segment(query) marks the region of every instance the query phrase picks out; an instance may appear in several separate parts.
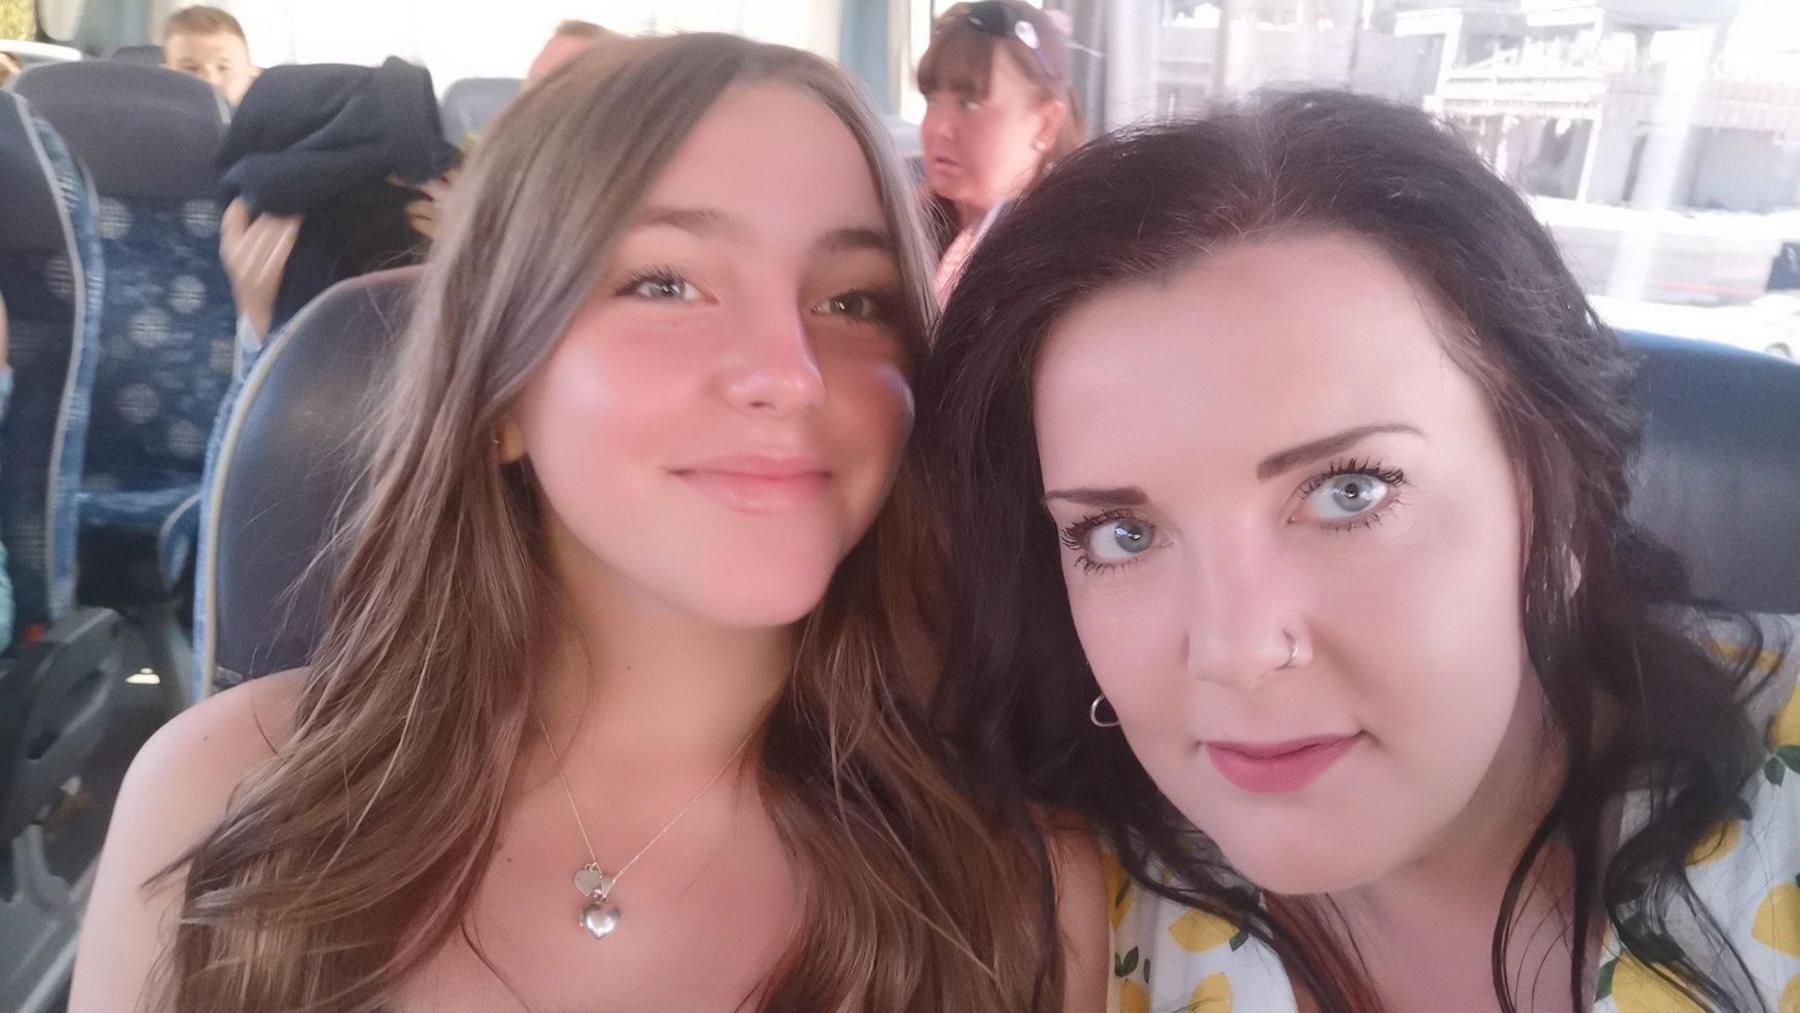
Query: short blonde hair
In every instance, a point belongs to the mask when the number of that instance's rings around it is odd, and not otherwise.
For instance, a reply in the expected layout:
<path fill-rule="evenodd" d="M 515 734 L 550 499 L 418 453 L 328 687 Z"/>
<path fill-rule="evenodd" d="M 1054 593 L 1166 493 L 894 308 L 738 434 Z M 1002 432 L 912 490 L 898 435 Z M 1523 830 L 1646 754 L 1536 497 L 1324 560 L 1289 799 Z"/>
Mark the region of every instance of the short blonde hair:
<path fill-rule="evenodd" d="M 177 11 L 168 18 L 164 26 L 164 40 L 180 35 L 198 36 L 218 34 L 228 34 L 233 35 L 248 44 L 247 37 L 239 21 L 229 12 L 211 6 L 199 5 Z"/>

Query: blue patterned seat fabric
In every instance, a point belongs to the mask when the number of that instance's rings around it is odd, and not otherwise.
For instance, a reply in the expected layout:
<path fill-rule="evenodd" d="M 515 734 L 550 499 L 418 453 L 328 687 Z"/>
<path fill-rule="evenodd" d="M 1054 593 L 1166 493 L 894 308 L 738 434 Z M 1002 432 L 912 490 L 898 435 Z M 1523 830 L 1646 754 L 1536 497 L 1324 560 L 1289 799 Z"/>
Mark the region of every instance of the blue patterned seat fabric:
<path fill-rule="evenodd" d="M 18 634 L 55 623 L 74 604 L 78 495 L 84 467 L 90 396 L 98 353 L 103 268 L 92 184 L 58 135 L 18 97 L 0 91 L 0 133 L 31 157 L 1 161 L 0 190 L 22 210 L 32 201 L 57 219 L 51 226 L 62 238 L 46 243 L 25 241 L 22 230 L 0 238 L 0 291 L 5 297 L 9 334 L 8 360 L 16 382 L 0 443 L 0 523 L 17 610 Z"/>
<path fill-rule="evenodd" d="M 203 460 L 215 417 L 240 364 L 235 309 L 217 249 L 221 205 L 214 200 L 126 201 L 102 196 L 96 220 L 109 269 L 82 509 L 84 597 L 104 605 L 165 598 L 174 592 L 193 554 Z"/>

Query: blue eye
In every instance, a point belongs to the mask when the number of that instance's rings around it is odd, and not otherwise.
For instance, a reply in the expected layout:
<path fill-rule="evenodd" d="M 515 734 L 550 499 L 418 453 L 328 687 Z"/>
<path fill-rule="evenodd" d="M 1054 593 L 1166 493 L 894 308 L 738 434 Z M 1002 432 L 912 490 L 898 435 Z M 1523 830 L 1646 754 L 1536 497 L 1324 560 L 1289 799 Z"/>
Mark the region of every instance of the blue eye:
<path fill-rule="evenodd" d="M 1320 482 L 1305 498 L 1305 509 L 1321 520 L 1330 521 L 1350 520 L 1370 514 L 1388 500 L 1391 494 L 1391 484 L 1374 474 L 1349 473 L 1334 476 Z"/>
<path fill-rule="evenodd" d="M 1085 519 L 1069 526 L 1063 533 L 1063 543 L 1080 554 L 1080 561 L 1086 569 L 1103 569 L 1128 563 L 1155 546 L 1158 532 L 1154 525 L 1133 516 L 1109 513 Z"/>

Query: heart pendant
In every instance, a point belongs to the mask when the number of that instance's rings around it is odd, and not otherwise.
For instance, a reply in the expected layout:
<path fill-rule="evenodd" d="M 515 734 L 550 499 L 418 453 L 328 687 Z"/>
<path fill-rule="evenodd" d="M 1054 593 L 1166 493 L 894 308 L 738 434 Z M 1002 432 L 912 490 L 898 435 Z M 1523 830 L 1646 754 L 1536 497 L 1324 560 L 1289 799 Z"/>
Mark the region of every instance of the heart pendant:
<path fill-rule="evenodd" d="M 599 901 L 588 904 L 583 908 L 580 919 L 582 927 L 595 939 L 603 939 L 617 928 L 620 918 L 620 910 L 616 905 Z"/>
<path fill-rule="evenodd" d="M 578 891 L 585 897 L 595 900 L 603 900 L 609 895 L 613 885 L 613 878 L 608 876 L 595 866 L 590 864 L 577 870 L 574 876 L 574 883 Z"/>

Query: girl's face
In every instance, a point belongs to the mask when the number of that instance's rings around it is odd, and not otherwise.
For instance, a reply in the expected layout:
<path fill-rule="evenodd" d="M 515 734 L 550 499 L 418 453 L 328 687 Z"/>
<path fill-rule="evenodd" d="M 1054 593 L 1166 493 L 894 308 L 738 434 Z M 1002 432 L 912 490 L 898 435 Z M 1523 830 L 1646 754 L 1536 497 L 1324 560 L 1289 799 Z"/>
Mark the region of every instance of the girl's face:
<path fill-rule="evenodd" d="M 1536 770 L 1543 710 L 1525 655 L 1521 609 L 1522 503 L 1513 465 L 1483 390 L 1445 354 L 1442 317 L 1392 258 L 1367 242 L 1335 235 L 1295 235 L 1233 245 L 1167 281 L 1116 288 L 1080 306 L 1054 330 L 1036 371 L 1035 421 L 1047 507 L 1064 536 L 1065 583 L 1086 655 L 1138 759 L 1165 794 L 1253 882 L 1282 894 L 1352 889 L 1428 857 L 1497 813 L 1511 813 Z"/>
<path fill-rule="evenodd" d="M 895 243 L 863 151 L 837 116 L 812 96 L 787 85 L 762 84 L 731 89 L 702 119 L 650 192 L 618 247 L 603 281 L 518 401 L 504 436 L 503 457 L 526 456 L 547 502 L 552 555 L 577 596 L 594 581 L 654 608 L 674 610 L 714 624 L 748 628 L 791 624 L 818 604 L 837 565 L 872 524 L 888 489 L 913 418 Z"/>

